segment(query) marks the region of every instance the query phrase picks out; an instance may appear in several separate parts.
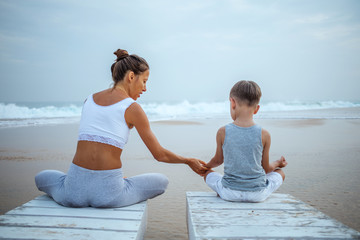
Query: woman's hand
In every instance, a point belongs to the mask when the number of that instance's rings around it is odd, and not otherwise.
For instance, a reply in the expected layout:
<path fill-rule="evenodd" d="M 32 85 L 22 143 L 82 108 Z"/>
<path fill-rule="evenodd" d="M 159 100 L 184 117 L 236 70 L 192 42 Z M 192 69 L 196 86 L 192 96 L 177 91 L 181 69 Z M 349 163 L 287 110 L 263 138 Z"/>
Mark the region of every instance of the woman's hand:
<path fill-rule="evenodd" d="M 204 175 L 209 168 L 205 167 L 206 163 L 201 160 L 193 158 L 188 158 L 186 162 L 189 167 L 195 172 L 201 176 L 205 176 Z"/>

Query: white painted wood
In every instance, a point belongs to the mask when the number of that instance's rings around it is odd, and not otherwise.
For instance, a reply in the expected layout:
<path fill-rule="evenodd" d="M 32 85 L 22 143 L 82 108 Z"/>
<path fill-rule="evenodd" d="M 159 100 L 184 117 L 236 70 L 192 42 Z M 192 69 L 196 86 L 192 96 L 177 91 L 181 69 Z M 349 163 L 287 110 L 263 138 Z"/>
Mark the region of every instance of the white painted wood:
<path fill-rule="evenodd" d="M 251 226 L 257 225 L 260 223 L 265 226 L 291 226 L 295 227 L 302 226 L 300 227 L 308 226 L 308 227 L 312 226 L 316 227 L 320 226 L 339 227 L 339 223 L 335 221 L 331 221 L 327 218 L 320 212 L 308 211 L 295 211 L 287 212 L 289 211 L 269 210 L 260 210 L 230 211 L 226 211 L 224 209 L 220 210 L 208 210 L 207 212 L 201 211 L 192 210 L 193 216 L 193 221 L 198 225 L 214 225 Z M 263 217 L 265 216 L 272 216 L 270 217 Z M 215 219 L 214 216 L 218 216 Z"/>
<path fill-rule="evenodd" d="M 121 208 L 69 208 L 59 205 L 46 195 L 43 195 L 36 198 L 23 205 L 8 212 L 4 215 L 0 216 L 0 239 L 110 239 L 143 239 L 146 230 L 147 216 L 147 201 L 130 206 Z"/>
<path fill-rule="evenodd" d="M 200 239 L 283 239 L 302 238 L 337 239 L 360 239 L 360 233 L 325 215 L 314 208 L 296 199 L 292 196 L 287 194 L 273 194 L 265 202 L 259 203 L 245 203 L 224 201 L 213 192 L 187 192 L 187 216 L 189 240 Z"/>
<path fill-rule="evenodd" d="M 101 209 L 97 208 L 73 208 L 63 207 L 59 208 L 35 207 L 25 207 L 21 206 L 6 213 L 8 215 L 22 215 L 49 216 L 70 217 L 97 218 L 126 219 L 135 220 L 141 218 L 143 213 L 140 211 L 116 211 L 112 209 L 106 208 Z"/>
<path fill-rule="evenodd" d="M 62 208 L 62 206 L 58 204 L 49 197 L 46 195 L 42 195 L 38 197 L 37 197 L 34 199 L 22 205 L 22 206 L 29 207 L 45 207 Z M 146 205 L 144 204 L 137 204 L 133 205 L 120 208 L 114 208 L 112 209 L 116 211 L 133 210 L 138 211 L 142 211 L 145 209 Z M 46 201 L 45 205 L 44 202 L 44 201 Z"/>
<path fill-rule="evenodd" d="M 121 231 L 136 231 L 140 228 L 141 221 L 140 219 L 131 221 L 127 220 L 119 219 L 108 219 L 104 220 L 96 218 L 82 218 L 70 217 L 46 216 L 8 215 L 2 215 L 0 218 L 0 225 L 16 226 L 29 227 L 54 227 L 67 228 L 90 229 L 108 230 Z"/>
<path fill-rule="evenodd" d="M 247 226 L 242 228 L 238 227 L 220 226 L 198 226 L 197 234 L 196 238 L 188 238 L 191 239 L 211 239 L 216 238 L 227 239 L 231 238 L 246 239 L 250 238 L 255 239 L 280 239 L 292 239 L 297 238 L 306 239 L 357 239 L 354 235 L 351 230 L 334 228 L 316 227 L 282 227 L 280 228 L 276 226 L 263 226 Z"/>
<path fill-rule="evenodd" d="M 132 232 L 119 232 L 111 231 L 87 230 L 72 229 L 50 228 L 40 228 L 8 227 L 0 226 L 0 233 L 1 239 L 47 239 L 56 240 L 98 240 L 102 239 L 107 240 L 114 239 L 118 240 L 136 239 L 136 233 Z"/>

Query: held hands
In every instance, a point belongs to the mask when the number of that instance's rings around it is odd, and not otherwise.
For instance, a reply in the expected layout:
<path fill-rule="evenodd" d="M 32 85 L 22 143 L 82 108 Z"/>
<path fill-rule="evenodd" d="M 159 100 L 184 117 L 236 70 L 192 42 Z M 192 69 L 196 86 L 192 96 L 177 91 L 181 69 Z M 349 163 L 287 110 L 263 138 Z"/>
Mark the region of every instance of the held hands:
<path fill-rule="evenodd" d="M 201 160 L 193 158 L 189 158 L 188 160 L 187 158 L 187 165 L 195 172 L 201 176 L 205 176 L 203 175 L 210 169 L 204 166 L 207 164 Z"/>

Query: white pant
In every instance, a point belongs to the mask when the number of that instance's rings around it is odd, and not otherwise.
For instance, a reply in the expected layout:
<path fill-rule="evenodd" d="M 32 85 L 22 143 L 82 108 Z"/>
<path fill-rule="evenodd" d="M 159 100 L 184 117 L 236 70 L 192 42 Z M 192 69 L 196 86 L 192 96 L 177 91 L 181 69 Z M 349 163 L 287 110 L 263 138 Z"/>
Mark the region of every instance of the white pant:
<path fill-rule="evenodd" d="M 206 184 L 213 190 L 218 193 L 219 196 L 223 199 L 229 201 L 252 202 L 261 202 L 265 200 L 269 197 L 271 193 L 275 192 L 281 185 L 283 182 L 282 176 L 276 172 L 272 172 L 265 175 L 268 181 L 268 184 L 266 188 L 260 191 L 239 191 L 230 189 L 222 185 L 222 177 L 224 176 L 216 172 L 212 172 L 207 175 L 206 180 Z"/>
<path fill-rule="evenodd" d="M 151 173 L 143 174 L 123 179 L 122 169 L 102 170 L 91 170 L 83 168 L 72 163 L 67 174 L 54 170 L 45 170 L 36 175 L 35 180 L 38 189 L 46 193 L 61 205 L 69 207 L 121 207 L 131 205 L 159 195 L 163 193 L 167 187 L 168 183 L 168 179 L 165 175 L 157 173 Z"/>

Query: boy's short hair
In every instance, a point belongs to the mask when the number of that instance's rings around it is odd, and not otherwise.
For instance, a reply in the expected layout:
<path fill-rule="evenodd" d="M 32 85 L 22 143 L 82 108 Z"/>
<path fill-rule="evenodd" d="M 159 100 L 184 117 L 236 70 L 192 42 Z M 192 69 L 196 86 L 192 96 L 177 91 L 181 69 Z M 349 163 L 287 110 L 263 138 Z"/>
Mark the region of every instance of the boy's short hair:
<path fill-rule="evenodd" d="M 230 97 L 234 98 L 237 102 L 241 104 L 244 103 L 248 105 L 249 106 L 254 106 L 258 104 L 262 95 L 260 87 L 253 81 L 249 81 L 243 80 L 238 82 L 232 87 L 232 88 L 230 92 Z"/>

